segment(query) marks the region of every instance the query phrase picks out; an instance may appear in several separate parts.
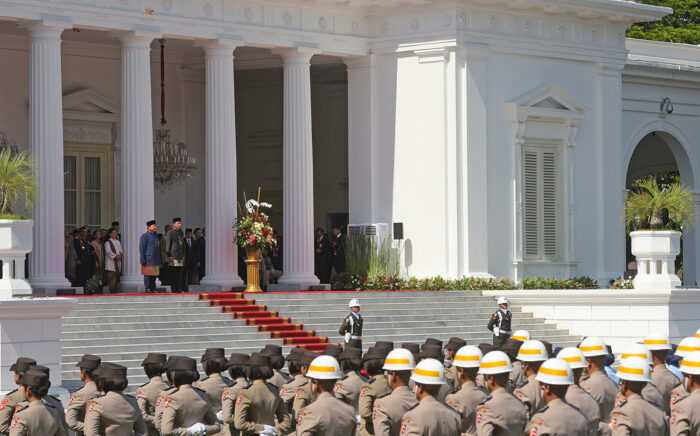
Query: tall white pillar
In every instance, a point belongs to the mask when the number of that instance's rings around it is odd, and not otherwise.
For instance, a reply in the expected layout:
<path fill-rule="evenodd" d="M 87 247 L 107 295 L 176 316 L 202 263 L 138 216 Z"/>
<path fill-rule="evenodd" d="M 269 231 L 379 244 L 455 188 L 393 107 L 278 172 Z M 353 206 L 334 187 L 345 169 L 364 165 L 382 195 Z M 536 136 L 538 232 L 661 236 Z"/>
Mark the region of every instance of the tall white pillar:
<path fill-rule="evenodd" d="M 146 230 L 145 222 L 154 218 L 153 132 L 150 57 L 150 46 L 155 35 L 129 33 L 122 36 L 121 151 L 121 213 L 120 222 L 122 230 L 122 243 L 124 247 L 124 255 L 122 283 L 129 287 L 141 287 L 143 283 L 139 255 L 139 237 Z"/>
<path fill-rule="evenodd" d="M 280 279 L 280 284 L 303 286 L 319 284 L 319 280 L 314 273 L 314 213 L 312 123 L 310 73 L 310 61 L 313 53 L 300 50 L 288 50 L 281 53 L 284 62 L 283 85 L 283 222 L 283 275 Z"/>
<path fill-rule="evenodd" d="M 226 288 L 243 285 L 238 273 L 237 249 L 232 227 L 237 216 L 237 178 L 234 81 L 234 55 L 235 43 L 226 41 L 216 41 L 205 46 L 206 56 L 206 228 L 207 235 L 206 254 L 206 272 L 202 284 L 220 286 Z"/>
<path fill-rule="evenodd" d="M 38 187 L 38 191 L 33 209 L 33 250 L 30 256 L 31 283 L 34 288 L 53 290 L 70 285 L 65 276 L 64 249 L 64 215 L 63 132 L 61 51 L 61 34 L 65 28 L 61 27 L 38 24 L 30 28 L 31 41 L 29 56 L 29 144 L 34 164 L 34 173 Z"/>

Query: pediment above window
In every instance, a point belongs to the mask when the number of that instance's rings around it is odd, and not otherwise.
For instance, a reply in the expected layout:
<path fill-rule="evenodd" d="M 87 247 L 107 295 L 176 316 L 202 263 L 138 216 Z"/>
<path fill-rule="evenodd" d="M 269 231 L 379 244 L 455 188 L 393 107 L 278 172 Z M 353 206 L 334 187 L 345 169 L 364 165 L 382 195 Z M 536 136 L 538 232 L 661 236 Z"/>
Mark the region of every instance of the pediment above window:
<path fill-rule="evenodd" d="M 70 120 L 89 121 L 106 122 L 115 123 L 119 121 L 119 110 L 116 104 L 107 97 L 91 89 L 85 89 L 69 93 L 63 96 L 63 103 L 64 119 Z"/>

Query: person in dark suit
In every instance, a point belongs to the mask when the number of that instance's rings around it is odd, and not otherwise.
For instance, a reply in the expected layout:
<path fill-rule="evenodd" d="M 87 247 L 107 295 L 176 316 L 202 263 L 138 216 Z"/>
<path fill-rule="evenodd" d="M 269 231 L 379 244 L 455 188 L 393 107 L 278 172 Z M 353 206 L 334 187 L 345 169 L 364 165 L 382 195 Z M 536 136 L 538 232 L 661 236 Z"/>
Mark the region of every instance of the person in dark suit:
<path fill-rule="evenodd" d="M 146 292 L 155 292 L 156 288 L 156 277 L 159 275 L 161 262 L 161 239 L 157 232 L 158 230 L 155 219 L 146 223 L 147 227 L 147 231 L 141 236 L 139 246 L 140 261 L 144 277 L 144 285 Z"/>
<path fill-rule="evenodd" d="M 199 228 L 195 228 L 194 233 L 195 247 L 194 251 L 196 256 L 197 262 L 198 279 L 201 281 L 205 274 L 205 264 L 206 242 L 203 229 Z"/>
<path fill-rule="evenodd" d="M 188 285 L 193 284 L 199 284 L 198 263 L 196 247 L 196 242 L 194 238 L 192 229 L 188 228 L 185 232 L 185 260 L 186 278 L 186 282 Z"/>
<path fill-rule="evenodd" d="M 172 228 L 166 236 L 166 250 L 171 276 L 171 284 L 172 292 L 187 292 L 187 287 L 185 273 L 185 262 L 186 250 L 185 246 L 184 233 L 182 229 L 182 219 L 178 217 L 173 219 Z"/>
<path fill-rule="evenodd" d="M 331 245 L 327 235 L 323 229 L 317 227 L 315 242 L 315 275 L 319 278 L 321 283 L 330 283 L 331 263 Z"/>
<path fill-rule="evenodd" d="M 332 254 L 332 265 L 335 270 L 335 274 L 342 274 L 345 270 L 345 237 L 342 233 L 340 227 L 336 226 L 332 230 L 332 234 L 333 236 L 331 240 Z"/>

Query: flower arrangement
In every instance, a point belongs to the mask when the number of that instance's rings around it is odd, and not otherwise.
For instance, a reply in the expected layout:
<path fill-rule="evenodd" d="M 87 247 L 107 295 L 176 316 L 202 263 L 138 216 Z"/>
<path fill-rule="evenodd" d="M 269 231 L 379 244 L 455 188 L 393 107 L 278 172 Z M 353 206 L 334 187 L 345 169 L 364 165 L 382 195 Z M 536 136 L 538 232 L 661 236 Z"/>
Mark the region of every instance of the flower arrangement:
<path fill-rule="evenodd" d="M 245 206 L 243 209 L 239 204 L 239 215 L 234 226 L 236 233 L 236 241 L 237 245 L 243 248 L 258 249 L 263 249 L 275 247 L 277 245 L 277 241 L 274 236 L 274 232 L 269 220 L 269 216 L 262 211 L 264 209 L 270 209 L 273 205 L 260 201 L 261 190 L 259 187 L 258 192 L 257 199 L 250 199 L 245 201 Z"/>

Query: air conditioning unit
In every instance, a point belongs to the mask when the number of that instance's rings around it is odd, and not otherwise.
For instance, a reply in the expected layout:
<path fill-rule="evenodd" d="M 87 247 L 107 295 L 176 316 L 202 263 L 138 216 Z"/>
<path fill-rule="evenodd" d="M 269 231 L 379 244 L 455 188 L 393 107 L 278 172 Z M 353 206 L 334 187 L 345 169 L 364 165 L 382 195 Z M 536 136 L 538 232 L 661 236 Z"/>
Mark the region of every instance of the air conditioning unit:
<path fill-rule="evenodd" d="M 389 223 L 375 223 L 371 224 L 348 224 L 348 236 L 359 235 L 363 235 L 371 237 L 375 239 L 375 241 L 380 242 L 388 238 L 391 242 L 391 229 Z"/>

